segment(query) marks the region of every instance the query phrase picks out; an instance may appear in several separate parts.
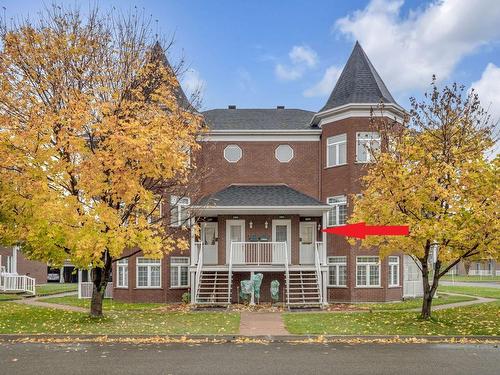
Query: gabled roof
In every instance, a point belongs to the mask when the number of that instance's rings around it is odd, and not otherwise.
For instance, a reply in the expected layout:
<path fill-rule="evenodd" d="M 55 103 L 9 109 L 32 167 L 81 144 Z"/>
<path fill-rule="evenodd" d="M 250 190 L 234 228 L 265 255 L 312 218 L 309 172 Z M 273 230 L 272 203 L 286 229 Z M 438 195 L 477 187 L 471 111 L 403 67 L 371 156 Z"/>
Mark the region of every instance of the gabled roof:
<path fill-rule="evenodd" d="M 215 109 L 202 112 L 207 124 L 211 130 L 305 130 L 310 129 L 310 122 L 315 112 L 299 109 Z"/>
<path fill-rule="evenodd" d="M 370 103 L 377 104 L 381 102 L 397 104 L 377 72 L 359 43 L 357 41 L 352 52 L 332 92 L 324 107 L 319 111 L 321 112 L 348 104 L 365 103 Z"/>
<path fill-rule="evenodd" d="M 307 207 L 316 206 L 325 206 L 325 204 L 313 198 L 287 186 L 288 185 L 231 185 L 209 196 L 203 198 L 195 205 L 205 207 L 291 207 L 298 207 L 303 206 Z"/>

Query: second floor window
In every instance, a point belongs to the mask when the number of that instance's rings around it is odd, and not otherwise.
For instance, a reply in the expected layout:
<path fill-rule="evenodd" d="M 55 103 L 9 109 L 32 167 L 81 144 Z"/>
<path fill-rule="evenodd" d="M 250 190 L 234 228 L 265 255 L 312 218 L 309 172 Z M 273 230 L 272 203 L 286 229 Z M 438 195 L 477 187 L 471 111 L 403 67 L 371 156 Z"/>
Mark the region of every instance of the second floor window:
<path fill-rule="evenodd" d="M 190 204 L 190 199 L 186 197 L 171 196 L 171 206 L 170 215 L 171 213 L 170 226 L 173 227 L 179 227 L 188 224 L 189 215 L 188 208 Z"/>
<path fill-rule="evenodd" d="M 369 163 L 375 161 L 373 155 L 380 150 L 380 145 L 381 139 L 379 133 L 375 132 L 357 132 L 356 135 L 356 161 L 359 163 Z"/>
<path fill-rule="evenodd" d="M 347 196 L 335 196 L 327 198 L 327 204 L 331 205 L 332 207 L 328 213 L 328 226 L 334 226 L 343 225 L 346 223 L 347 213 Z"/>
<path fill-rule="evenodd" d="M 346 158 L 347 138 L 346 134 L 339 135 L 327 138 L 327 167 L 329 167 L 346 164 Z"/>

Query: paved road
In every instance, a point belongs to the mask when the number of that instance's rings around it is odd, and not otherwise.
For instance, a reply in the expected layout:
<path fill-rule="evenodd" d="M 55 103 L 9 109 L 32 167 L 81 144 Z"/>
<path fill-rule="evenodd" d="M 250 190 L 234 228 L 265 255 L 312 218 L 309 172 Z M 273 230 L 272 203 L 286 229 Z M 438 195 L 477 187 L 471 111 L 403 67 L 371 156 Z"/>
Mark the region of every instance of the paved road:
<path fill-rule="evenodd" d="M 213 344 L 190 345 L 184 344 L 141 345 L 123 344 L 44 344 L 22 343 L 0 343 L 0 373 L 12 375 L 23 374 L 79 375 L 108 374 L 116 375 L 133 374 L 287 374 L 424 374 L 497 374 L 500 366 L 500 348 L 490 345 L 400 344 L 363 344 L 359 345 L 331 344 Z"/>
<path fill-rule="evenodd" d="M 439 283 L 440 285 L 449 286 L 462 286 L 477 287 L 496 288 L 500 288 L 500 283 L 496 282 L 464 282 L 454 281 L 456 282 L 448 281 L 440 281 Z"/>

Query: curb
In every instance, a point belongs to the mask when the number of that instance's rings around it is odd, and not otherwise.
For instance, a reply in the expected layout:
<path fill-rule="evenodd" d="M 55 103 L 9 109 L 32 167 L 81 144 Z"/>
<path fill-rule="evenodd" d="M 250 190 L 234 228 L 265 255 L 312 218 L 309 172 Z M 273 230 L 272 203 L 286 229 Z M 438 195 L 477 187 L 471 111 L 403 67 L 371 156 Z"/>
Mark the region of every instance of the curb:
<path fill-rule="evenodd" d="M 72 335 L 56 334 L 52 335 L 42 334 L 0 334 L 0 342 L 67 343 L 76 342 L 94 342 L 105 343 L 109 342 L 120 343 L 149 343 L 153 344 L 172 343 L 256 343 L 264 344 L 273 343 L 300 343 L 321 344 L 334 343 L 367 344 L 372 343 L 385 344 L 398 343 L 421 344 L 445 343 L 452 344 L 492 344 L 496 346 L 500 344 L 500 336 L 486 336 L 482 335 L 472 336 L 430 336 L 366 335 L 283 335 L 276 336 L 268 335 L 251 336 L 237 335 L 120 335 Z"/>

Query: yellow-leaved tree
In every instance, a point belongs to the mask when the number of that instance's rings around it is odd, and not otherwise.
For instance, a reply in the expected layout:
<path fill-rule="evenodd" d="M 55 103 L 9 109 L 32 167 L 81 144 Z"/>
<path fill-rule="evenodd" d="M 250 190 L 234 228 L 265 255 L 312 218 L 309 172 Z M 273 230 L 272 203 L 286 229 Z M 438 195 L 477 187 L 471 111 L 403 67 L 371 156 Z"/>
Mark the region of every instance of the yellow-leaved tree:
<path fill-rule="evenodd" d="M 186 248 L 188 244 L 182 236 L 172 235 L 160 214 L 161 197 L 185 184 L 195 168 L 189 154 L 198 148 L 196 137 L 202 126 L 201 118 L 188 102 L 179 86 L 174 70 L 166 61 L 163 48 L 151 29 L 148 19 L 138 13 L 122 16 L 101 13 L 96 8 L 84 17 L 77 10 L 50 7 L 36 22 L 25 21 L 12 25 L 2 25 L 0 59 L 0 172 L 2 195 L 0 202 L 2 215 L 1 234 L 4 242 L 21 244 L 27 257 L 58 265 L 68 259 L 79 268 L 92 267 L 93 293 L 91 303 L 91 316 L 102 316 L 102 301 L 114 262 L 124 256 L 124 249 L 139 249 L 149 257 L 160 258 L 175 247 Z"/>
<path fill-rule="evenodd" d="M 363 180 L 363 195 L 354 198 L 355 204 L 353 216 L 349 222 L 364 221 L 371 224 L 390 225 L 410 225 L 410 234 L 406 237 L 388 237 L 368 236 L 360 245 L 379 247 L 382 257 L 397 252 L 402 252 L 412 257 L 422 274 L 423 290 L 422 319 L 430 318 L 432 301 L 438 287 L 440 278 L 461 261 L 476 258 L 499 259 L 498 233 L 499 229 L 499 157 L 493 158 L 488 153 L 494 143 L 489 119 L 480 105 L 478 97 L 473 91 L 466 93 L 464 88 L 454 84 L 439 91 L 434 80 L 431 92 L 426 94 L 421 102 L 412 99 L 410 113 L 402 125 L 374 118 L 373 125 L 381 134 L 383 143 L 382 151 L 374 155 L 375 160 Z"/>

